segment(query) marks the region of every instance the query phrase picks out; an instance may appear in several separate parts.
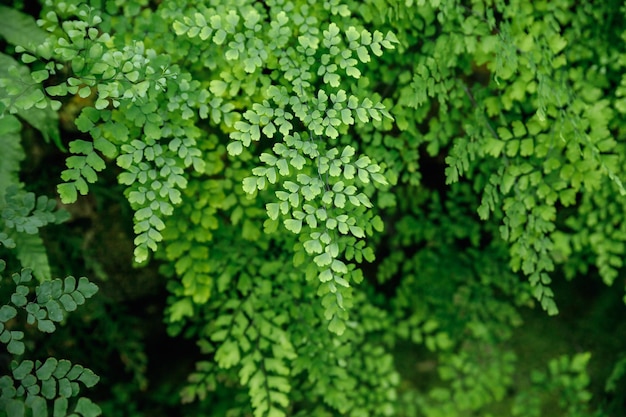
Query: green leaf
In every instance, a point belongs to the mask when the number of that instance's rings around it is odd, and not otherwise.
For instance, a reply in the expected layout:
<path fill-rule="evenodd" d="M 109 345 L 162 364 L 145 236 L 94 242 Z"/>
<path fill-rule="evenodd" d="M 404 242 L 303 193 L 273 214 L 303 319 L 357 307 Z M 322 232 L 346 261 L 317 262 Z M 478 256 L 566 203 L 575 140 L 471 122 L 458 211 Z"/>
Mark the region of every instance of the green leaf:
<path fill-rule="evenodd" d="M 520 154 L 523 156 L 529 156 L 533 154 L 534 148 L 534 142 L 532 138 L 529 138 L 521 140 L 520 149 Z"/>
<path fill-rule="evenodd" d="M 57 190 L 61 199 L 64 204 L 71 204 L 77 200 L 77 191 L 74 183 L 62 183 L 57 186 Z"/>
<path fill-rule="evenodd" d="M 73 396 L 72 392 L 72 388 L 71 384 L 69 380 L 65 378 L 62 378 L 58 380 L 58 395 L 68 397 L 68 398 Z"/>
<path fill-rule="evenodd" d="M 556 34 L 549 37 L 548 43 L 553 53 L 556 54 L 563 50 L 567 45 L 567 41 L 562 37 L 558 34 Z"/>
<path fill-rule="evenodd" d="M 226 38 L 227 34 L 223 29 L 220 29 L 216 31 L 213 38 L 213 42 L 218 45 L 219 45 L 223 44 Z M 227 59 L 229 59 L 228 56 Z"/>
<path fill-rule="evenodd" d="M 34 71 L 30 74 L 32 78 L 35 83 L 39 84 L 45 81 L 49 78 L 50 74 L 47 70 L 37 70 L 39 71 Z"/>
<path fill-rule="evenodd" d="M 78 282 L 77 291 L 81 293 L 85 298 L 90 298 L 97 293 L 98 287 L 95 283 L 91 282 L 85 277 L 80 277 Z"/>
<path fill-rule="evenodd" d="M 58 362 L 55 358 L 47 358 L 45 362 L 36 370 L 36 375 L 39 380 L 44 381 L 49 379 L 57 368 Z"/>
<path fill-rule="evenodd" d="M 54 378 L 59 379 L 65 377 L 72 367 L 72 365 L 70 361 L 66 360 L 59 360 L 57 366 L 57 367 L 53 374 Z"/>
<path fill-rule="evenodd" d="M 190 27 L 178 21 L 174 21 L 172 25 L 173 28 L 176 34 L 176 35 L 180 36 L 184 35 L 188 32 L 189 28 Z"/>
<path fill-rule="evenodd" d="M 34 368 L 34 363 L 29 360 L 24 360 L 15 367 L 12 372 L 14 378 L 19 381 L 25 379 L 27 375 L 31 373 Z"/>
<path fill-rule="evenodd" d="M 98 98 L 95 102 L 95 104 L 94 105 L 97 110 L 103 110 L 109 107 L 109 101 L 105 98 Z"/>
<path fill-rule="evenodd" d="M 572 372 L 584 372 L 591 357 L 591 352 L 580 353 L 575 355 L 572 360 L 570 368 Z"/>
<path fill-rule="evenodd" d="M 88 398 L 80 397 L 77 402 L 76 406 L 74 410 L 75 412 L 80 414 L 84 417 L 97 417 L 101 415 L 102 411 L 100 407 L 89 399 Z"/>
<path fill-rule="evenodd" d="M 41 386 L 41 395 L 45 398 L 49 400 L 53 400 L 57 395 L 57 383 L 56 379 L 52 378 L 42 381 Z"/>
<path fill-rule="evenodd" d="M 61 304 L 63 307 L 63 309 L 69 312 L 76 310 L 77 306 L 77 304 L 72 296 L 68 294 L 64 294 L 59 300 Z"/>
<path fill-rule="evenodd" d="M 277 203 L 268 203 L 267 205 L 266 203 L 266 208 L 268 215 L 272 220 L 276 220 L 278 218 L 279 214 L 279 206 L 281 206 Z"/>
<path fill-rule="evenodd" d="M 326 252 L 319 255 L 318 255 L 314 258 L 314 262 L 320 267 L 323 267 L 328 266 L 332 263 L 332 259 L 331 255 L 327 252 Z"/>
<path fill-rule="evenodd" d="M 320 241 L 316 239 L 312 239 L 304 242 L 304 247 L 306 251 L 310 254 L 317 254 L 322 253 L 323 249 L 322 245 Z"/>
<path fill-rule="evenodd" d="M 23 332 L 11 331 L 11 339 L 7 345 L 7 351 L 14 355 L 22 355 L 25 350 L 25 345 L 21 340 L 23 337 Z"/>
<path fill-rule="evenodd" d="M 300 233 L 302 226 L 302 220 L 290 219 L 286 219 L 284 222 L 286 229 L 296 234 Z"/>
<path fill-rule="evenodd" d="M 499 157 L 503 150 L 505 145 L 504 141 L 492 138 L 489 138 L 485 143 L 485 152 L 490 155 L 494 157 Z"/>
<path fill-rule="evenodd" d="M 59 397 L 54 400 L 53 411 L 53 417 L 66 417 L 68 408 L 68 399 L 64 397 Z M 56 386 L 55 388 L 55 398 L 56 396 Z"/>
<path fill-rule="evenodd" d="M 17 247 L 17 256 L 24 268 L 30 268 L 33 274 L 37 280 L 42 281 L 50 280 L 52 277 L 48 256 L 42 238 L 37 234 L 18 233 L 13 236 Z"/>
<path fill-rule="evenodd" d="M 345 331 L 346 327 L 344 322 L 335 315 L 330 321 L 328 325 L 328 327 L 329 331 L 339 336 L 343 335 Z"/>
<path fill-rule="evenodd" d="M 54 324 L 51 320 L 47 320 L 43 319 L 45 320 L 39 320 L 37 321 L 38 329 L 41 331 L 45 333 L 53 333 L 56 329 L 56 328 Z"/>
<path fill-rule="evenodd" d="M 7 416 L 18 417 L 25 417 L 25 405 L 23 401 L 14 399 L 8 399 L 5 408 Z"/>
<path fill-rule="evenodd" d="M 160 127 L 153 123 L 149 122 L 145 124 L 144 128 L 144 132 L 147 138 L 156 139 L 160 139 L 162 135 Z"/>
<path fill-rule="evenodd" d="M 169 320 L 172 322 L 176 322 L 181 320 L 185 317 L 189 317 L 193 316 L 193 305 L 190 298 L 183 298 L 173 303 L 169 308 Z"/>
<path fill-rule="evenodd" d="M 98 383 L 100 378 L 92 371 L 88 369 L 84 369 L 84 370 L 78 379 L 81 382 L 87 387 L 90 388 L 94 386 Z"/>
<path fill-rule="evenodd" d="M 248 177 L 243 179 L 243 190 L 248 194 L 253 194 L 256 192 L 257 188 L 257 182 L 256 178 L 252 177 Z"/>
<path fill-rule="evenodd" d="M 33 18 L 26 14 L 22 13 L 15 9 L 4 6 L 0 6 L 0 14 L 3 18 L 3 23 L 0 27 L 0 36 L 4 38 L 8 42 L 14 45 L 19 45 L 29 49 L 33 48 L 37 45 L 43 44 L 47 37 L 47 33 L 38 26 Z"/>
<path fill-rule="evenodd" d="M 227 340 L 217 350 L 215 355 L 215 359 L 221 368 L 227 369 L 239 363 L 241 359 L 240 352 L 239 348 L 236 342 L 232 340 Z"/>
<path fill-rule="evenodd" d="M 243 150 L 243 146 L 241 142 L 239 141 L 233 141 L 228 144 L 227 148 L 228 152 L 231 156 L 237 156 L 241 154 Z"/>
<path fill-rule="evenodd" d="M 17 311 L 14 307 L 7 305 L 3 305 L 0 309 L 0 322 L 6 323 L 8 321 L 13 318 L 17 315 Z"/>
<path fill-rule="evenodd" d="M 15 116 L 9 115 L 3 115 L 0 119 L 0 136 L 8 135 L 14 133 L 19 133 L 21 129 L 21 124 L 19 120 Z"/>
<path fill-rule="evenodd" d="M 79 97 L 84 98 L 86 98 L 90 96 L 92 92 L 90 87 L 86 86 L 81 88 L 80 88 L 78 92 Z"/>
<path fill-rule="evenodd" d="M 72 366 L 72 367 L 65 377 L 66 378 L 71 381 L 75 381 L 83 372 L 85 368 L 80 365 L 76 364 Z"/>

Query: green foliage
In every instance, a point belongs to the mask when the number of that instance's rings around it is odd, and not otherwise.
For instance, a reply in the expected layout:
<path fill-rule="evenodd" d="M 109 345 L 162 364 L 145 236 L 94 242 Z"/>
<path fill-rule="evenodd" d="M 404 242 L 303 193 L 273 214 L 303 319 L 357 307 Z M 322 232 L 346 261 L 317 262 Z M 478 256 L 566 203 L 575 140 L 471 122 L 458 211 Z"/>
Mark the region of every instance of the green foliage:
<path fill-rule="evenodd" d="M 36 302 L 26 300 L 30 290 L 26 285 L 32 278 L 30 270 L 25 269 L 19 274 L 13 274 L 12 278 L 17 286 L 14 293 L 11 297 L 11 302 L 14 307 L 8 305 L 4 306 L 3 324 L 17 315 L 15 307 L 23 309 L 27 312 L 27 324 L 36 324 L 39 331 L 50 333 L 55 330 L 54 322 L 63 322 L 65 312 L 70 312 L 76 310 L 77 306 L 81 305 L 97 291 L 95 284 L 91 283 L 84 277 L 80 278 L 77 285 L 76 279 L 70 276 L 63 280 L 57 279 L 41 283 L 36 290 Z M 15 354 L 22 354 L 24 350 L 23 344 L 8 345 L 9 352 Z"/>
<path fill-rule="evenodd" d="M 586 390 L 590 380 L 585 369 L 590 358 L 590 354 L 586 353 L 569 357 L 565 355 L 550 361 L 548 365 L 548 372 L 534 371 L 530 377 L 533 384 L 532 389 L 519 395 L 515 400 L 512 410 L 512 416 L 542 416 L 541 399 L 551 395 L 559 395 L 560 399 L 558 404 L 568 416 L 590 416 L 587 404 L 591 398 L 591 394 Z"/>
<path fill-rule="evenodd" d="M 26 316 L 27 325 L 35 325 L 40 332 L 51 333 L 56 329 L 55 323 L 63 322 L 67 312 L 74 311 L 97 292 L 98 287 L 83 277 L 78 280 L 71 276 L 64 279 L 52 279 L 50 265 L 39 230 L 48 224 L 58 224 L 68 219 L 68 212 L 57 210 L 55 200 L 26 191 L 19 177 L 20 162 L 26 157 L 19 138 L 22 125 L 18 117 L 37 129 L 47 141 L 51 139 L 62 149 L 57 123 L 58 117 L 54 105 L 49 105 L 40 85 L 45 78 L 40 71 L 33 71 L 4 54 L 0 54 L 1 71 L 0 76 L 0 143 L 4 154 L 0 162 L 0 243 L 13 251 L 24 268 L 11 276 L 15 288 L 2 302 L 0 309 L 0 338 L 11 358 L 10 374 L 0 376 L 0 415 L 13 417 L 30 416 L 74 416 L 95 417 L 101 414 L 100 408 L 86 397 L 79 397 L 80 383 L 91 388 L 100 380 L 91 370 L 67 361 L 49 357 L 42 362 L 22 358 L 26 351 L 24 330 L 16 330 L 20 312 Z M 30 17 L 1 5 L 0 12 L 8 22 L 0 31 L 0 35 L 8 42 L 26 48 L 37 49 L 47 36 Z M 29 285 L 33 275 L 40 281 L 33 291 Z M 22 59 L 26 64 L 34 61 L 34 56 L 23 54 Z M 0 274 L 6 267 L 6 262 L 0 258 Z"/>
<path fill-rule="evenodd" d="M 4 242 L 5 246 L 13 247 L 17 244 L 17 256 L 24 267 L 32 268 L 35 275 L 39 280 L 50 279 L 51 275 L 48 259 L 41 239 L 38 235 L 38 229 L 50 223 L 59 223 L 67 219 L 66 213 L 55 210 L 55 203 L 44 196 L 36 198 L 34 194 L 25 191 L 19 179 L 20 163 L 25 157 L 20 141 L 20 133 L 22 126 L 15 114 L 39 130 L 45 138 L 51 139 L 60 144 L 59 128 L 54 124 L 58 119 L 57 113 L 43 105 L 38 105 L 34 102 L 43 103 L 38 97 L 42 89 L 33 81 L 29 69 L 8 56 L 0 53 L 0 98 L 0 144 L 5 154 L 0 163 L 0 201 L 1 231 L 8 236 L 11 242 Z M 2 6 L 1 11 L 18 26 L 5 26 L 0 34 L 10 42 L 39 42 L 44 34 L 27 16 Z M 42 93 L 41 100 L 46 101 Z M 34 36 L 29 36 L 30 30 Z"/>
<path fill-rule="evenodd" d="M 39 284 L 35 289 L 36 298 L 30 302 L 31 289 L 28 285 L 32 278 L 31 270 L 25 268 L 19 273 L 14 273 L 11 278 L 15 286 L 9 301 L 5 301 L 0 309 L 0 340 L 15 359 L 11 361 L 11 374 L 0 377 L 1 394 L 0 399 L 0 415 L 19 417 L 29 415 L 42 417 L 50 415 L 47 410 L 52 409 L 52 415 L 56 417 L 74 416 L 95 417 L 101 414 L 100 408 L 86 397 L 80 397 L 70 404 L 69 400 L 73 397 L 77 397 L 80 391 L 79 382 L 89 388 L 94 386 L 100 380 L 93 372 L 79 365 L 73 365 L 69 360 L 60 360 L 50 357 L 43 362 L 17 358 L 25 353 L 24 330 L 14 330 L 19 311 L 26 312 L 26 322 L 30 325 L 36 324 L 40 331 L 48 333 L 55 331 L 55 324 L 64 321 L 67 312 L 73 311 L 96 293 L 98 288 L 83 277 L 78 280 L 70 276 L 63 280 L 57 279 Z M 5 269 L 5 261 L 0 261 L 0 273 Z"/>
<path fill-rule="evenodd" d="M 92 290 L 85 281 L 52 281 L 38 228 L 64 220 L 52 201 L 25 191 L 19 179 L 21 118 L 63 149 L 55 124 L 57 110 L 76 98 L 84 104 L 73 122 L 80 134 L 70 139 L 58 190 L 62 203 L 72 204 L 113 171 L 133 212 L 134 261 L 142 266 L 157 257 L 170 294 L 165 312 L 169 333 L 195 339 L 203 355 L 182 394 L 183 402 L 220 403 L 219 415 L 285 416 L 290 415 L 423 415 L 430 416 L 495 415 L 498 406 L 509 415 L 535 416 L 552 407 L 573 416 L 592 416 L 586 353 L 550 360 L 547 373 L 536 371 L 515 396 L 508 391 L 520 377 L 519 348 L 509 346 L 512 335 L 522 323 L 520 310 L 538 303 L 550 316 L 558 313 L 553 280 L 589 274 L 592 266 L 608 286 L 619 278 L 626 250 L 623 128 L 624 98 L 623 8 L 616 2 L 594 5 L 571 1 L 363 1 L 249 0 L 229 1 L 94 2 L 46 1 L 36 26 L 22 12 L 2 7 L 16 22 L 0 30 L 22 63 L 0 54 L 0 142 L 8 153 L 0 162 L 1 239 L 6 246 L 17 243 L 17 256 L 42 282 L 27 319 L 47 332 L 73 307 Z M 393 359 L 402 344 L 424 348 L 437 364 L 437 382 L 425 389 L 402 383 L 401 365 Z M 62 365 L 46 362 L 12 369 L 20 382 L 33 371 Z M 7 334 L 13 350 L 22 336 Z M 619 365 L 611 383 L 623 373 Z"/>

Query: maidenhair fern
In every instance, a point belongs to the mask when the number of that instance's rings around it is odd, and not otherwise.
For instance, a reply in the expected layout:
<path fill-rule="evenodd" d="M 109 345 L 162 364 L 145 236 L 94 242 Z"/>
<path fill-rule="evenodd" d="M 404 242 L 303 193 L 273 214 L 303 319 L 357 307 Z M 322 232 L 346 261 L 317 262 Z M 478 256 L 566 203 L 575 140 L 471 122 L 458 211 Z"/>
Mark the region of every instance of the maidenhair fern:
<path fill-rule="evenodd" d="M 60 360 L 50 357 L 43 361 L 24 359 L 26 353 L 24 325 L 35 326 L 40 332 L 53 333 L 57 324 L 63 322 L 67 312 L 73 312 L 99 289 L 83 277 L 77 280 L 71 276 L 62 279 L 52 279 L 50 265 L 39 230 L 48 224 L 60 223 L 68 218 L 67 212 L 57 209 L 56 201 L 27 191 L 19 178 L 20 164 L 25 157 L 20 140 L 22 125 L 18 117 L 38 129 L 46 140 L 52 140 L 62 149 L 57 123 L 58 115 L 53 109 L 59 107 L 46 98 L 39 83 L 46 78 L 41 71 L 32 71 L 5 54 L 0 54 L 0 60 L 3 64 L 0 74 L 0 143 L 3 153 L 0 163 L 0 245 L 12 250 L 24 268 L 20 272 L 12 274 L 11 279 L 0 277 L 4 288 L 7 284 L 14 285 L 12 292 L 3 291 L 8 297 L 0 308 L 0 339 L 11 358 L 9 373 L 0 377 L 0 415 L 14 417 L 30 416 L 37 417 L 53 416 L 58 417 L 72 416 L 95 417 L 101 414 L 100 408 L 86 397 L 81 397 L 79 383 L 87 387 L 93 387 L 99 379 L 92 371 L 67 360 Z M 0 12 L 8 22 L 0 31 L 0 36 L 10 43 L 37 49 L 47 36 L 31 19 L 16 11 L 0 5 Z M 34 56 L 25 54 L 21 57 L 24 63 L 34 62 Z M 4 272 L 7 263 L 0 258 L 0 273 Z M 33 291 L 31 284 L 34 275 L 38 282 Z"/>
<path fill-rule="evenodd" d="M 24 269 L 19 273 L 14 273 L 11 277 L 15 288 L 9 298 L 0 308 L 0 340 L 6 347 L 8 352 L 13 358 L 10 365 L 10 375 L 0 376 L 0 415 L 15 417 L 30 415 L 34 417 L 43 417 L 51 415 L 55 417 L 75 416 L 94 417 L 101 415 L 99 407 L 86 397 L 78 397 L 80 390 L 79 383 L 89 388 L 95 385 L 99 379 L 93 372 L 80 365 L 73 365 L 69 360 L 60 360 L 50 357 L 41 362 L 22 358 L 25 352 L 24 335 L 23 330 L 16 330 L 16 320 L 25 315 L 27 324 L 34 325 L 41 331 L 48 333 L 54 332 L 55 324 L 64 321 L 67 312 L 74 311 L 97 292 L 97 287 L 83 277 L 78 280 L 70 276 L 64 279 L 47 280 L 36 286 L 34 293 L 29 285 L 32 278 L 32 270 Z M 0 273 L 5 269 L 5 262 L 0 260 Z"/>
<path fill-rule="evenodd" d="M 132 209 L 136 264 L 158 257 L 170 294 L 165 314 L 170 333 L 194 337 L 204 354 L 182 395 L 185 402 L 219 400 L 228 415 L 282 416 L 293 415 L 420 415 L 449 417 L 484 411 L 509 397 L 519 360 L 507 341 L 521 321 L 518 309 L 536 301 L 551 315 L 559 312 L 550 283 L 561 271 L 570 278 L 594 264 L 607 285 L 617 279 L 625 251 L 623 165 L 621 114 L 625 112 L 622 51 L 611 45 L 624 40 L 619 24 L 602 33 L 600 24 L 608 14 L 625 15 L 612 5 L 582 5 L 570 0 L 526 2 L 435 0 L 382 1 L 327 0 L 108 2 L 46 1 L 36 26 L 14 10 L 1 8 L 33 31 L 33 37 L 9 26 L 0 31 L 22 62 L 2 54 L 0 140 L 9 155 L 0 165 L 1 241 L 18 243 L 18 257 L 41 281 L 51 278 L 37 229 L 64 219 L 51 201 L 25 192 L 17 174 L 23 154 L 18 141 L 22 118 L 62 148 L 57 131 L 48 127 L 67 97 L 78 97 L 86 103 L 74 122 L 81 135 L 70 139 L 58 190 L 62 203 L 70 204 L 87 193 L 107 169 L 114 172 Z M 533 373 L 527 393 L 508 400 L 512 415 L 536 415 L 542 406 L 541 390 L 558 392 L 569 415 L 588 415 L 585 370 L 587 354 L 553 360 L 547 373 Z M 427 390 L 402 385 L 392 357 L 404 343 L 422 347 L 436 357 L 439 385 Z M 51 297 L 27 310 L 43 331 L 52 329 L 61 308 L 73 307 L 75 281 L 42 281 L 40 292 Z M 33 370 L 56 382 L 61 361 L 27 364 L 13 378 L 31 383 Z M 13 350 L 21 335 L 6 333 Z M 222 385 L 235 394 L 223 398 Z"/>
<path fill-rule="evenodd" d="M 67 212 L 55 210 L 55 201 L 43 196 L 36 197 L 33 193 L 25 191 L 23 185 L 18 176 L 20 163 L 24 158 L 24 152 L 19 141 L 19 135 L 22 125 L 14 115 L 5 115 L 0 117 L 0 143 L 6 155 L 0 162 L 0 231 L 10 238 L 14 247 L 17 243 L 16 254 L 23 266 L 32 268 L 35 275 L 39 280 L 50 279 L 51 275 L 48 259 L 41 239 L 38 234 L 39 229 L 47 224 L 60 223 L 67 219 Z"/>

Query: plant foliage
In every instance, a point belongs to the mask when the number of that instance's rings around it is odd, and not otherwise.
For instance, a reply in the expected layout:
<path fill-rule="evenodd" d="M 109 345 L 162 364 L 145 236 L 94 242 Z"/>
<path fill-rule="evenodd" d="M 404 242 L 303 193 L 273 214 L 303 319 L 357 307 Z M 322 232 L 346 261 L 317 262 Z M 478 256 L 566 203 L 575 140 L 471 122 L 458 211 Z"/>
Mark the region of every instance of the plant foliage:
<path fill-rule="evenodd" d="M 223 415 L 285 416 L 324 415 L 416 415 L 453 417 L 507 408 L 506 414 L 532 417 L 550 406 L 572 416 L 593 416 L 586 370 L 589 353 L 566 354 L 549 361 L 548 368 L 521 375 L 517 351 L 510 341 L 521 320 L 520 309 L 537 304 L 551 316 L 559 312 L 552 281 L 589 274 L 592 268 L 608 286 L 618 280 L 626 250 L 623 126 L 624 100 L 624 8 L 616 2 L 461 0 L 277 0 L 273 1 L 45 1 L 37 25 L 16 9 L 0 9 L 15 22 L 0 33 L 16 49 L 13 56 L 1 55 L 0 140 L 7 151 L 0 166 L 2 239 L 18 242 L 18 257 L 41 281 L 51 277 L 38 228 L 65 219 L 52 201 L 25 191 L 17 175 L 24 155 L 18 139 L 24 121 L 62 149 L 65 145 L 54 127 L 58 110 L 77 97 L 83 102 L 57 190 L 64 205 L 85 196 L 108 168 L 114 172 L 133 213 L 134 259 L 139 266 L 158 258 L 170 295 L 165 313 L 169 333 L 195 339 L 204 356 L 181 394 L 183 402 L 222 403 Z M 394 356 L 403 344 L 421 347 L 437 362 L 438 381 L 426 390 L 404 385 Z M 58 307 L 78 304 L 72 279 L 66 278 L 64 295 L 42 282 L 52 298 L 29 313 L 44 331 L 53 329 Z M 43 362 L 13 372 L 21 382 L 35 369 L 51 376 L 62 362 Z M 511 395 L 516 379 L 526 388 Z M 621 376 L 619 363 L 612 381 Z"/>
<path fill-rule="evenodd" d="M 19 360 L 15 359 L 11 363 L 11 374 L 0 377 L 0 415 L 18 417 L 29 415 L 42 417 L 50 415 L 48 409 L 54 417 L 76 416 L 93 417 L 100 415 L 100 408 L 86 397 L 79 397 L 71 406 L 69 400 L 78 395 L 80 390 L 79 382 L 88 388 L 94 386 L 100 380 L 93 372 L 80 365 L 73 365 L 69 360 L 58 360 L 49 356 L 45 361 Z M 17 358 L 25 353 L 24 332 L 20 330 L 12 330 L 19 310 L 26 314 L 26 320 L 29 325 L 34 325 L 42 332 L 51 333 L 55 331 L 55 324 L 63 321 L 67 312 L 73 311 L 97 292 L 97 287 L 82 276 L 78 281 L 70 276 L 63 280 L 59 279 L 41 282 L 35 289 L 35 300 L 29 301 L 32 292 L 28 285 L 32 278 L 32 270 L 24 269 L 19 273 L 15 273 L 11 276 L 15 287 L 9 302 L 0 306 L 0 341 L 6 346 L 8 353 Z M 5 264 L 3 260 L 0 265 L 4 271 Z"/>

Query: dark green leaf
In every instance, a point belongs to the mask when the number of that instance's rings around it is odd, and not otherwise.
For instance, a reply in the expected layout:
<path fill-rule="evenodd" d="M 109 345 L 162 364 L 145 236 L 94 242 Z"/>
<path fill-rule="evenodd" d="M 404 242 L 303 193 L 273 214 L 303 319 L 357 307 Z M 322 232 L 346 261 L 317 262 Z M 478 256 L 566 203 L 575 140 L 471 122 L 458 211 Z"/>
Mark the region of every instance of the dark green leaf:
<path fill-rule="evenodd" d="M 0 321 L 2 322 L 6 322 L 11 319 L 15 317 L 17 315 L 17 311 L 14 307 L 7 305 L 3 305 L 5 306 L 0 307 Z"/>
<path fill-rule="evenodd" d="M 34 367 L 34 363 L 32 361 L 28 360 L 24 360 L 16 366 L 13 370 L 13 377 L 17 380 L 22 380 L 28 375 L 31 373 Z"/>
<path fill-rule="evenodd" d="M 13 399 L 9 399 L 6 404 L 5 408 L 7 416 L 16 417 L 25 417 L 25 406 L 22 400 Z"/>
<path fill-rule="evenodd" d="M 57 383 L 56 379 L 53 378 L 49 378 L 51 379 L 44 380 L 41 385 L 41 395 L 45 398 L 49 400 L 56 398 L 57 394 Z M 56 408 L 56 403 L 55 406 Z"/>
<path fill-rule="evenodd" d="M 59 397 L 54 400 L 53 416 L 51 417 L 66 417 L 68 408 L 68 402 L 67 398 L 63 397 Z M 55 395 L 56 397 L 56 393 L 55 391 Z"/>
<path fill-rule="evenodd" d="M 84 369 L 84 370 L 78 379 L 80 381 L 87 387 L 90 388 L 96 385 L 98 382 L 100 378 L 94 373 L 89 369 Z"/>
<path fill-rule="evenodd" d="M 48 417 L 48 413 L 47 404 L 46 400 L 42 397 L 38 396 L 30 396 L 29 407 L 31 408 L 33 417 Z"/>
<path fill-rule="evenodd" d="M 80 414 L 84 417 L 96 417 L 102 414 L 100 407 L 87 398 L 82 397 L 78 399 L 77 404 L 75 408 L 75 412 Z"/>
<path fill-rule="evenodd" d="M 36 371 L 36 375 L 39 380 L 44 381 L 49 379 L 52 375 L 52 373 L 57 369 L 58 361 L 54 358 L 48 358 Z"/>

